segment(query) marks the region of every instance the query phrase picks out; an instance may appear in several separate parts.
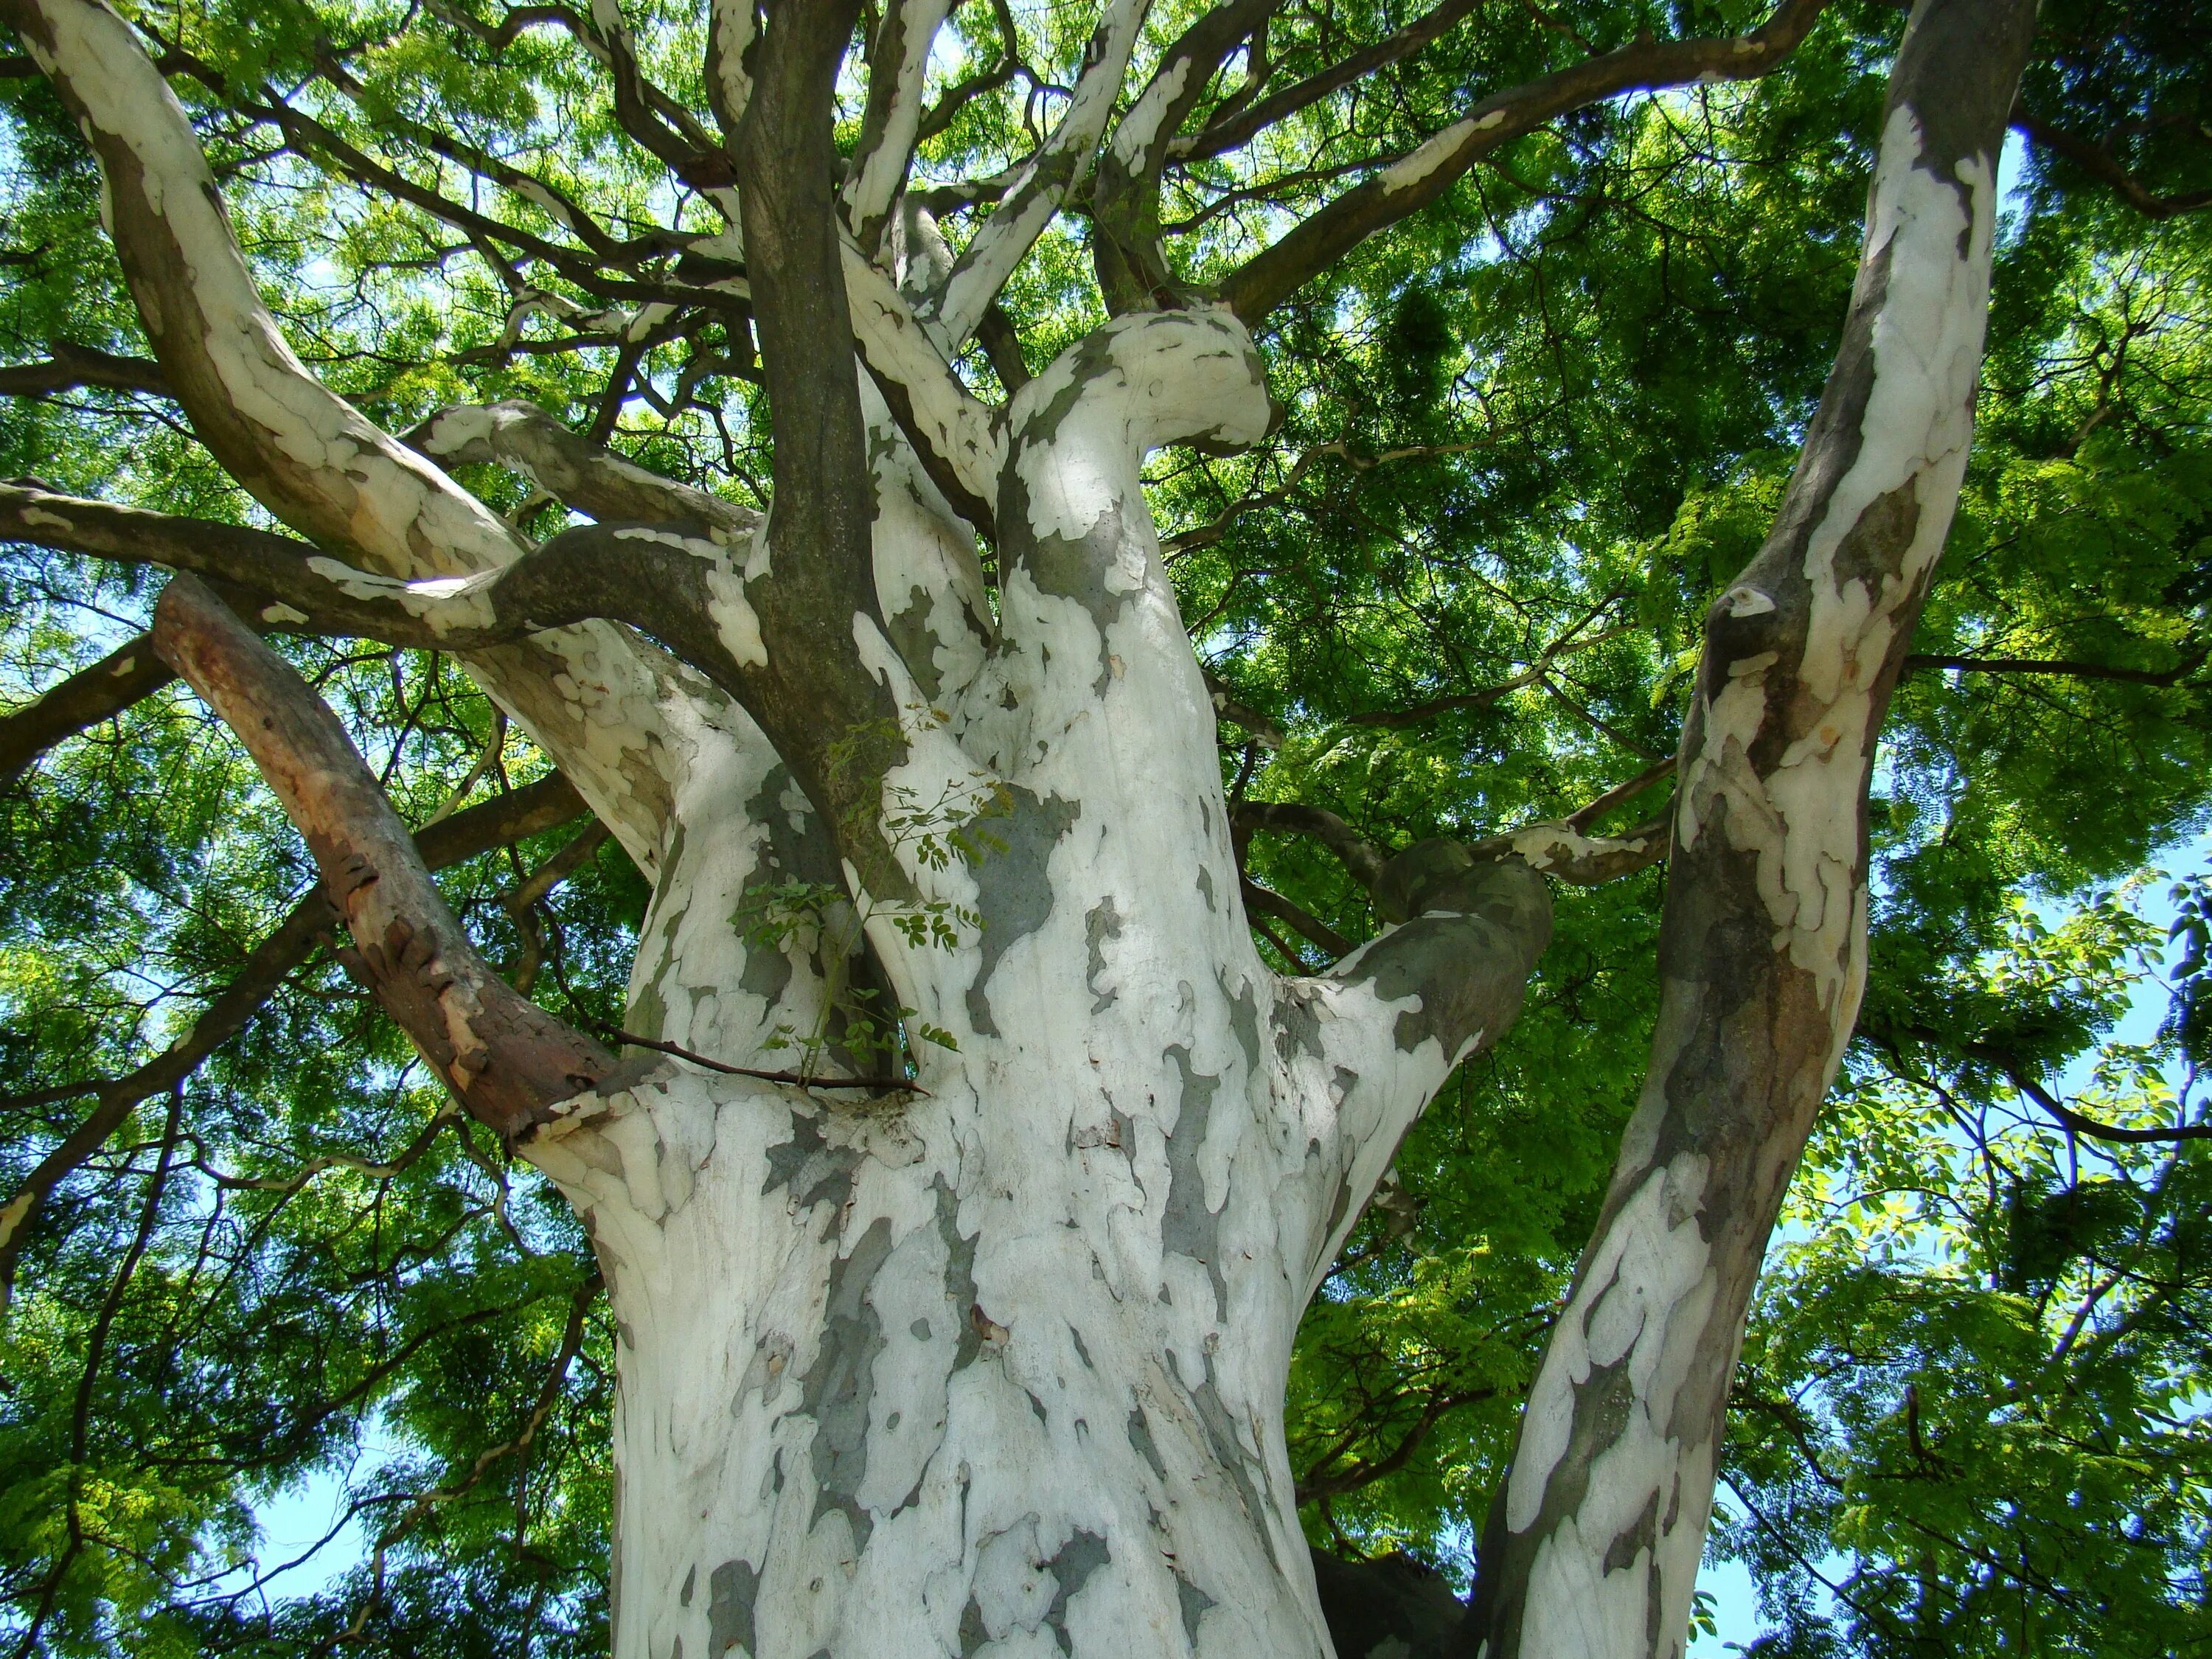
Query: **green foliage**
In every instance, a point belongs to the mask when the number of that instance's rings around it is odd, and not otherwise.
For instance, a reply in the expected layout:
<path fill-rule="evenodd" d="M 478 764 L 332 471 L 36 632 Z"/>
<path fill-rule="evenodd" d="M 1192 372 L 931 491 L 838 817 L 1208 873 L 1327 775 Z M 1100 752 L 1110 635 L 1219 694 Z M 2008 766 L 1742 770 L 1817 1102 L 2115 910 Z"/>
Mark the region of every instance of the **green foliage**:
<path fill-rule="evenodd" d="M 1962 514 L 1915 650 L 1930 657 L 2075 665 L 2069 674 L 1916 667 L 1897 690 L 1871 809 L 1879 899 L 1862 1035 L 1809 1155 L 1747 1339 L 1716 1547 L 1759 1573 L 1784 1654 L 2180 1653 L 2207 1641 L 2204 1376 L 2212 1201 L 2203 1140 L 2110 1144 L 2058 1129 L 2027 1085 L 2119 1127 L 2198 1126 L 2212 1018 L 2212 886 L 2192 872 L 2174 890 L 2169 964 L 2136 872 L 2207 823 L 2212 586 L 2212 223 L 2136 214 L 2076 161 L 2027 149 L 2002 236 L 1978 438 Z M 1233 795 L 1326 806 L 1385 848 L 1567 813 L 1670 753 L 1705 607 L 1762 541 L 1825 376 L 1855 267 L 1868 161 L 1899 9 L 1839 3 L 1781 75 L 1587 110 L 1515 144 L 1270 316 L 1261 342 L 1283 424 L 1248 455 L 1158 457 L 1152 498 L 1193 640 L 1235 701 L 1283 728 L 1279 748 L 1223 723 Z M 0 1634 L 58 1655 L 363 1651 L 584 1655 L 604 1647 L 612 1349 L 587 1248 L 565 1205 L 465 1121 L 327 956 L 319 953 L 172 1099 L 155 1097 L 61 1188 L 31 1237 L 0 1329 Z M 304 360 L 390 428 L 447 402 L 526 398 L 650 470 L 757 506 L 769 459 L 750 326 L 719 311 L 637 342 L 638 396 L 607 397 L 622 352 L 575 321 L 625 303 L 546 264 L 489 261 L 468 235 L 347 175 L 335 149 L 458 191 L 475 156 L 530 173 L 628 238 L 718 222 L 626 137 L 592 54 L 557 26 L 485 41 L 501 7 L 215 0 L 131 8 L 143 28 L 206 70 L 179 77 L 257 276 Z M 1655 872 L 1559 896 L 1558 933 L 1510 1039 L 1457 1076 L 1407 1141 L 1301 1331 L 1285 1419 L 1312 1538 L 1346 1552 L 1409 1551 L 1462 1579 L 1543 1335 L 1591 1224 L 1644 1067 L 1662 883 Z M 59 1086 L 119 1075 L 171 1043 L 310 884 L 307 856 L 228 735 L 173 689 L 66 743 L 0 796 L 0 1202 L 87 1108 Z M 1256 148 L 1170 172 L 1161 217 L 1195 218 L 1178 276 L 1200 286 L 1341 187 L 1329 157 L 1404 152 L 1483 88 L 1553 69 L 1589 41 L 1745 26 L 1759 4 L 1492 6 L 1361 90 L 1316 101 Z M 42 78 L 0 76 L 0 337 L 13 363 L 60 341 L 143 356 L 83 140 Z M 2166 195 L 2205 186 L 2208 73 L 2201 7 L 2051 0 L 2027 103 Z M 283 645 L 360 738 L 410 823 L 528 781 L 544 765 L 448 660 L 342 642 Z M 519 922 L 501 901 L 565 842 L 555 831 L 441 878 L 487 954 L 577 1024 L 617 1028 L 645 883 L 611 845 Z M 254 509 L 161 399 L 90 389 L 0 401 L 0 470 L 114 500 L 254 523 Z M 0 550 L 0 707 L 15 708 L 143 627 L 154 583 L 14 546 Z M 1031 373 L 1103 319 L 1083 219 L 1049 228 L 1002 296 Z M 1021 82 L 963 105 L 921 146 L 928 175 L 987 174 L 1025 154 L 1052 99 Z M 1259 836 L 1249 873 L 1345 936 L 1374 931 L 1365 893 L 1310 841 Z M 1422 8 L 1344 0 L 1285 9 L 1269 39 L 1276 73 L 1294 81 Z M 891 834 L 933 863 L 990 859 L 1006 800 L 900 798 Z M 903 1056 L 945 1036 L 859 984 L 795 1050 Z M 623 8 L 656 82 L 698 107 L 701 9 L 650 0 Z M 282 1579 L 255 1515 L 299 1492 L 338 1495 L 355 1527 Z M 733 923 L 769 939 L 855 925 L 842 892 L 800 882 L 754 891 Z M 1090 28 L 1084 7 L 1021 5 L 1014 22 L 1030 62 L 1073 64 Z M 999 61 L 994 7 L 957 7 L 932 75 L 949 86 Z M 283 88 L 327 136 L 279 147 L 238 101 Z M 538 534 L 561 510 L 489 467 L 464 481 Z M 917 940 L 956 947 L 976 919 L 927 904 L 894 916 Z M 506 223 L 558 240 L 544 200 L 483 184 Z M 2158 972 L 2170 1004 L 2156 1032 L 2127 1021 Z M 1188 22 L 1195 3 L 1157 7 L 1147 53 Z M 1626 826 L 1664 805 L 1660 783 L 1599 826 Z M 1262 947 L 1285 969 L 1316 966 L 1279 934 Z M 325 47 L 344 53 L 351 90 L 318 71 Z"/>

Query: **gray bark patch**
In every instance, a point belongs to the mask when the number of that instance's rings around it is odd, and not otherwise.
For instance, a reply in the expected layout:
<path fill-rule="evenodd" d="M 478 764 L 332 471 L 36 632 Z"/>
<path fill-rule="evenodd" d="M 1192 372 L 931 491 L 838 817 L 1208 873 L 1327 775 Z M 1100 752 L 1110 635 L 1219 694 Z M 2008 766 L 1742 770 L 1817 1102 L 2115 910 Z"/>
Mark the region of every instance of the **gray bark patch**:
<path fill-rule="evenodd" d="M 1063 1654 L 1073 1654 L 1073 1642 L 1066 1629 L 1066 1611 L 1073 1597 L 1080 1592 L 1092 1575 L 1112 1559 L 1104 1536 L 1076 1528 L 1066 1544 L 1042 1565 L 1053 1575 L 1057 1588 L 1043 1621 L 1052 1628 Z"/>
<path fill-rule="evenodd" d="M 1198 1631 L 1205 1612 L 1217 1604 L 1216 1599 L 1194 1584 L 1179 1571 L 1175 1574 L 1182 1622 L 1188 1643 L 1195 1649 Z"/>
<path fill-rule="evenodd" d="M 986 1627 L 979 1603 L 971 1594 L 964 1607 L 957 1634 L 961 1659 L 967 1659 L 991 1640 Z"/>
<path fill-rule="evenodd" d="M 1006 816 L 988 826 L 999 846 L 987 852 L 975 867 L 979 908 L 984 918 L 980 943 L 981 959 L 966 1000 L 971 1026 L 980 1036 L 1002 1036 L 991 1011 L 987 988 L 1001 957 L 1013 945 L 1041 926 L 1052 912 L 1053 896 L 1047 870 L 1052 852 L 1080 815 L 1081 805 L 1054 796 L 1042 799 L 1017 786 L 1007 790 L 1012 805 Z"/>
<path fill-rule="evenodd" d="M 1162 1223 L 1162 1243 L 1167 1251 L 1188 1256 L 1206 1266 L 1213 1289 L 1217 1318 L 1226 1316 L 1225 1278 L 1218 1261 L 1219 1217 L 1205 1205 L 1205 1181 L 1197 1164 L 1206 1137 L 1218 1079 L 1193 1070 L 1189 1047 L 1177 1044 L 1164 1051 L 1176 1064 L 1182 1079 L 1182 1104 L 1174 1131 L 1165 1140 L 1171 1182 Z"/>
<path fill-rule="evenodd" d="M 1167 1477 L 1164 1462 L 1148 1425 L 1143 1408 L 1140 1404 L 1131 1410 L 1127 1422 L 1127 1434 L 1130 1443 L 1152 1470 L 1157 1479 L 1164 1482 Z"/>
<path fill-rule="evenodd" d="M 1273 1021 L 1278 1056 L 1286 1063 L 1299 1053 L 1316 1060 L 1324 1059 L 1325 1052 L 1320 1035 L 1320 1017 L 1314 1006 L 1315 993 L 1309 988 L 1293 986 L 1279 1001 Z"/>
<path fill-rule="evenodd" d="M 710 1626 L 708 1659 L 721 1659 L 734 1646 L 750 1655 L 756 1642 L 754 1608 L 760 1578 L 754 1566 L 741 1559 L 731 1559 L 718 1566 L 710 1577 L 708 1615 Z"/>
<path fill-rule="evenodd" d="M 1271 1565 L 1281 1570 L 1269 1522 L 1269 1510 L 1250 1474 L 1249 1460 L 1236 1431 L 1236 1423 L 1211 1379 L 1188 1391 L 1215 1462 L 1235 1486 L 1248 1518 L 1263 1546 Z"/>
<path fill-rule="evenodd" d="M 977 1306 L 978 1288 L 972 1269 L 979 1237 L 963 1237 L 957 1228 L 957 1199 L 939 1174 L 933 1183 L 937 1228 L 947 1250 L 944 1282 L 957 1339 L 951 1370 L 957 1372 L 974 1362 L 981 1350 L 982 1336 L 969 1312 Z"/>
<path fill-rule="evenodd" d="M 919 584 L 912 585 L 908 605 L 886 617 L 886 628 L 892 642 L 925 696 L 933 702 L 939 696 L 942 682 L 934 660 L 937 651 L 944 642 L 929 624 L 933 605 L 929 593 Z"/>
<path fill-rule="evenodd" d="M 763 1196 L 781 1188 L 787 1188 L 800 1208 L 808 1209 L 826 1200 L 841 1206 L 850 1196 L 852 1173 L 860 1156 L 854 1149 L 830 1146 L 813 1117 L 794 1111 L 791 1115 L 792 1139 L 768 1148 L 769 1174 L 762 1189 Z"/>
<path fill-rule="evenodd" d="M 1118 999 L 1118 991 L 1100 992 L 1097 981 L 1107 967 L 1103 946 L 1107 940 L 1118 939 L 1122 932 L 1122 923 L 1113 898 L 1110 894 L 1086 913 L 1086 988 L 1095 994 L 1091 1012 L 1102 1013 Z"/>
<path fill-rule="evenodd" d="M 856 1547 L 865 1547 L 873 1522 L 856 1498 L 865 1476 L 874 1365 L 885 1344 L 878 1315 L 867 1299 L 868 1291 L 891 1249 L 890 1218 L 878 1216 L 849 1253 L 831 1265 L 820 1351 L 803 1382 L 800 1410 L 817 1424 L 810 1455 L 818 1494 L 811 1523 L 830 1510 L 842 1510 L 850 1521 Z"/>
<path fill-rule="evenodd" d="M 1247 981 L 1231 994 L 1225 971 L 1217 970 L 1217 981 L 1229 1004 L 1232 1030 L 1251 1073 L 1258 1073 L 1261 1054 L 1257 999 L 1252 982 Z"/>

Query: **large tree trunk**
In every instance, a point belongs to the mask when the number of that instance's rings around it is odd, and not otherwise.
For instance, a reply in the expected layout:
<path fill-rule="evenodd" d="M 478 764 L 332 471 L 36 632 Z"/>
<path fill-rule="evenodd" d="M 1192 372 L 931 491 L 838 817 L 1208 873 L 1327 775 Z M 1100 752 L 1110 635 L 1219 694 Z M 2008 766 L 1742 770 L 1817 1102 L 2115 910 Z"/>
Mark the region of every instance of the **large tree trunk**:
<path fill-rule="evenodd" d="M 870 1099 L 725 1078 L 679 1063 L 574 1103 L 527 1151 L 571 1195 L 599 1249 L 619 1331 L 616 1651 L 641 1658 L 976 1653 L 1322 1656 L 1330 1650 L 1295 1508 L 1280 1413 L 1299 1313 L 1415 1115 L 1456 1061 L 1510 1023 L 1550 924 L 1544 882 L 1521 863 L 1396 872 L 1406 922 L 1320 980 L 1281 981 L 1258 960 L 1243 915 L 1209 705 L 1145 510 L 1137 462 L 1164 434 L 1257 427 L 1267 412 L 1242 328 L 1212 313 L 1124 319 L 1076 349 L 1015 400 L 997 512 L 1002 577 L 996 638 L 978 638 L 937 543 L 915 532 L 945 514 L 879 421 L 876 561 L 890 628 L 939 683 L 900 691 L 909 762 L 886 787 L 912 821 L 890 835 L 915 896 L 862 903 L 873 973 L 957 1048 L 923 1045 L 920 1094 Z M 641 1034 L 720 1057 L 761 1056 L 775 1030 L 823 1017 L 833 923 L 771 941 L 731 922 L 744 892 L 804 863 L 811 818 L 779 767 L 718 785 L 746 814 L 687 823 L 647 921 L 633 988 Z M 945 902 L 980 921 L 918 946 L 896 920 Z M 933 836 L 967 850 L 940 861 L 919 850 Z"/>
<path fill-rule="evenodd" d="M 1231 310 L 1131 311 L 1077 343 L 995 411 L 969 397 L 948 362 L 1098 138 L 1146 9 L 1111 4 L 1060 134 L 945 275 L 875 265 L 832 221 L 830 95 L 858 7 L 720 3 L 709 79 L 736 175 L 748 280 L 775 420 L 775 507 L 764 526 L 492 410 L 427 423 L 422 453 L 513 462 L 604 523 L 531 549 L 465 491 L 315 383 L 262 308 L 185 117 L 125 23 L 100 0 L 0 0 L 98 150 L 123 264 L 167 378 L 210 451 L 276 515 L 351 565 L 234 530 L 171 556 L 295 618 L 328 606 L 331 629 L 463 651 L 659 882 L 632 981 L 631 1031 L 665 1052 L 620 1063 L 496 983 L 332 717 L 210 592 L 187 580 L 164 599 L 156 642 L 244 741 L 313 848 L 361 973 L 469 1108 L 561 1183 L 592 1231 L 618 1321 L 615 1649 L 635 1659 L 887 1659 L 943 1652 L 1301 1659 L 1330 1649 L 1296 1515 L 1279 1415 L 1297 1317 L 1407 1128 L 1455 1066 L 1510 1024 L 1550 927 L 1543 877 L 1600 853 L 1556 826 L 1492 847 L 1357 854 L 1393 927 L 1318 980 L 1279 981 L 1250 943 L 1207 697 L 1161 560 L 1139 468 L 1162 443 L 1253 441 L 1270 418 L 1259 357 Z M 1866 782 L 1875 735 L 1960 482 L 1986 289 L 1995 151 L 2033 9 L 2027 0 L 1923 0 L 1900 64 L 1847 342 L 1775 538 L 1710 618 L 1707 659 L 1685 733 L 1655 1067 L 1583 1273 L 1544 1364 L 1483 1561 L 1469 1639 L 1490 1656 L 1664 1654 L 1680 1647 L 1750 1278 L 1802 1137 L 1850 1029 L 1864 962 Z M 894 1018 L 915 1035 L 916 1088 L 866 1089 Z M 70 546 L 97 538 L 92 503 L 17 502 Z M 1172 111 L 1164 91 L 1115 168 L 1135 164 Z M 1739 42 L 1700 72 L 1762 62 L 1781 37 Z M 996 544 L 997 604 L 983 592 L 976 531 Z M 1117 237 L 1144 232 L 1147 208 L 1125 191 Z M 629 53 L 617 8 L 605 8 L 607 53 Z M 801 1053 L 811 1084 L 763 1080 Z"/>

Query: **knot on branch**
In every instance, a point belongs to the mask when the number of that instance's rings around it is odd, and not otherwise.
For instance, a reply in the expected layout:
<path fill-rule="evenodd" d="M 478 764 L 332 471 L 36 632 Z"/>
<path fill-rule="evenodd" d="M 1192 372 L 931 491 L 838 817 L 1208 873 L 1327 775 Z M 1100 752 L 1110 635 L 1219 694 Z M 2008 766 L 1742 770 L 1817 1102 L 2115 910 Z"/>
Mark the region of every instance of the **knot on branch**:
<path fill-rule="evenodd" d="M 1550 908 L 1541 878 L 1522 860 L 1444 837 L 1421 841 L 1385 861 L 1376 878 L 1372 895 L 1377 913 L 1387 923 L 1401 924 L 1425 914 L 1441 913 L 1481 916 L 1510 925 L 1522 920 L 1532 908 Z"/>

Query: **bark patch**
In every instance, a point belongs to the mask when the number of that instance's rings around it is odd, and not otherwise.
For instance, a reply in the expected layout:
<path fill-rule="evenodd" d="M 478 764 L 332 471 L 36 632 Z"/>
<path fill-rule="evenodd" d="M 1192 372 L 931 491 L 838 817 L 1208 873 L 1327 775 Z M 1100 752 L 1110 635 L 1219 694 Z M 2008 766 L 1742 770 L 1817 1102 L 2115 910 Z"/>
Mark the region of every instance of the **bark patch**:
<path fill-rule="evenodd" d="M 741 1559 L 732 1559 L 718 1566 L 710 1577 L 708 1613 L 710 1626 L 708 1659 L 720 1659 L 733 1647 L 741 1647 L 750 1655 L 755 1645 L 754 1607 L 760 1579 L 753 1565 Z"/>
<path fill-rule="evenodd" d="M 999 844 L 975 866 L 979 907 L 985 919 L 980 942 L 981 959 L 966 1000 L 971 1027 L 980 1036 L 1003 1036 L 994 1017 L 987 989 L 1000 958 L 1012 945 L 1042 925 L 1051 914 L 1054 900 L 1047 868 L 1053 851 L 1080 815 L 1081 805 L 1054 796 L 1042 798 L 1015 786 L 1007 791 L 1012 805 L 1006 817 L 994 821 L 990 830 Z"/>
<path fill-rule="evenodd" d="M 810 1454 L 818 1492 L 811 1525 L 830 1510 L 843 1510 L 851 1524 L 856 1547 L 864 1547 L 872 1528 L 872 1518 L 856 1498 L 866 1474 L 874 1365 L 885 1344 L 879 1318 L 866 1295 L 891 1249 L 890 1220 L 880 1216 L 866 1230 L 850 1254 L 834 1263 L 830 1274 L 825 1321 L 819 1353 L 803 1382 L 800 1411 L 817 1423 Z"/>

